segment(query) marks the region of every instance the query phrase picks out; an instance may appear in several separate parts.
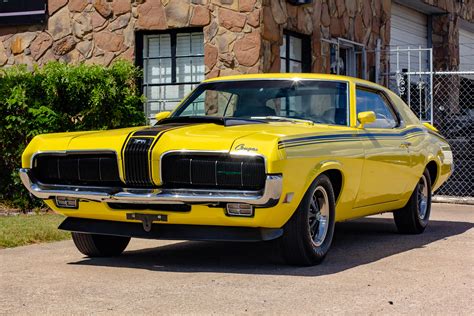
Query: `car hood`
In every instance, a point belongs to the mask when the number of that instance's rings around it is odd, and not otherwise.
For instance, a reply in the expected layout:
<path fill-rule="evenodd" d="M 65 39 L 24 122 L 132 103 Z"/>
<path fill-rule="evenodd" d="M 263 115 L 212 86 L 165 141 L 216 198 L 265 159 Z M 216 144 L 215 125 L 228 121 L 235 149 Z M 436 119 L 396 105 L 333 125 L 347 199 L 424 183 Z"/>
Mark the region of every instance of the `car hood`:
<path fill-rule="evenodd" d="M 162 124 L 151 127 L 139 127 L 102 131 L 59 133 L 39 135 L 31 142 L 23 160 L 24 164 L 36 152 L 59 151 L 114 151 L 120 154 L 129 138 L 137 137 L 142 138 L 153 138 L 153 160 L 158 160 L 163 153 L 170 151 L 215 151 L 260 154 L 269 157 L 277 154 L 278 142 L 282 139 L 289 138 L 300 135 L 325 133 L 339 131 L 340 127 L 326 125 L 284 122 L 263 122 L 255 124 L 239 124 L 228 126 L 212 123 Z"/>

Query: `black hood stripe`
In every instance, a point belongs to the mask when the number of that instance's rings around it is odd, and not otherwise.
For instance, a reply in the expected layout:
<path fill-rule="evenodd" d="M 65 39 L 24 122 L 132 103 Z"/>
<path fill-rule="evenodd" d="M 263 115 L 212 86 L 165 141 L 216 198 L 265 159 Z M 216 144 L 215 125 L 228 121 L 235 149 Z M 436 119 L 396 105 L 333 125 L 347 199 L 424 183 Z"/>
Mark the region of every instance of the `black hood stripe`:
<path fill-rule="evenodd" d="M 179 123 L 181 124 L 175 123 L 177 124 L 165 124 L 169 126 L 168 127 L 167 129 L 163 129 L 159 131 L 160 134 L 154 139 L 153 144 L 152 144 L 148 154 L 149 154 L 149 164 L 150 172 L 152 169 L 152 156 L 154 148 L 158 142 L 161 137 L 168 131 L 178 129 L 181 127 L 188 126 L 196 125 L 187 123 L 185 124 Z"/>
<path fill-rule="evenodd" d="M 189 123 L 166 123 L 168 124 L 158 125 L 140 130 L 133 133 L 133 136 L 155 136 L 159 134 L 161 132 L 178 127 L 190 125 L 193 125 Z"/>
<path fill-rule="evenodd" d="M 128 171 L 133 172 L 132 170 L 134 167 L 129 162 L 127 167 L 125 153 L 126 149 L 132 140 L 141 139 L 150 142 L 146 151 L 146 152 L 141 153 L 146 155 L 147 159 L 147 166 L 146 170 L 147 176 L 141 180 L 153 186 L 152 175 L 152 153 L 154 148 L 156 144 L 163 134 L 168 131 L 178 129 L 182 127 L 196 125 L 188 123 L 170 123 L 166 124 L 158 125 L 129 133 L 124 143 L 121 151 L 122 163 L 122 167 L 124 178 L 126 184 L 130 184 L 127 178 Z M 131 170 L 127 170 L 127 168 L 132 168 Z M 135 167 L 135 171 L 139 170 Z M 144 175 L 140 176 L 143 177 Z"/>

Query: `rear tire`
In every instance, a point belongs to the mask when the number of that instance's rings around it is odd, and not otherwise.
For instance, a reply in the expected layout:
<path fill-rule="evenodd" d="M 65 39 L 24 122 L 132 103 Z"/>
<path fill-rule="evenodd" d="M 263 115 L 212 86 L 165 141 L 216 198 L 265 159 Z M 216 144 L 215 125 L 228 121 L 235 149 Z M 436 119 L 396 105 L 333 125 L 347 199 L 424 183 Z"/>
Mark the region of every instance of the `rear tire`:
<path fill-rule="evenodd" d="M 432 196 L 431 187 L 431 179 L 428 170 L 425 170 L 410 198 L 407 204 L 404 208 L 394 211 L 394 219 L 399 233 L 410 234 L 419 234 L 423 232 L 428 224 L 431 208 L 431 200 Z"/>
<path fill-rule="evenodd" d="M 319 175 L 309 188 L 297 209 L 291 218 L 284 227 L 284 233 L 280 241 L 281 248 L 283 257 L 288 264 L 305 266 L 309 266 L 319 264 L 325 257 L 331 245 L 334 233 L 335 221 L 335 200 L 333 188 L 330 179 L 325 175 Z"/>
<path fill-rule="evenodd" d="M 89 257 L 104 257 L 117 256 L 121 254 L 127 246 L 131 238 L 129 237 L 116 236 L 93 234 L 84 233 L 72 232 L 72 238 L 76 247 L 80 252 Z"/>

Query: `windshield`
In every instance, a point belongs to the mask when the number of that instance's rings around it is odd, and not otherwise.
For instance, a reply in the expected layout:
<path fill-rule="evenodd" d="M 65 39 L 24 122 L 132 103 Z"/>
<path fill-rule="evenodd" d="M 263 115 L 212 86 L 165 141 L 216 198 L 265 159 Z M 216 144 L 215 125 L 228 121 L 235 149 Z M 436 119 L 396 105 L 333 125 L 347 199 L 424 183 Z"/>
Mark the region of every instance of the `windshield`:
<path fill-rule="evenodd" d="M 343 82 L 310 80 L 250 80 L 246 81 L 226 81 L 201 84 L 179 108 L 172 117 L 217 117 L 251 119 L 283 120 L 290 119 L 309 120 L 316 123 L 347 125 L 348 100 L 347 83 Z"/>

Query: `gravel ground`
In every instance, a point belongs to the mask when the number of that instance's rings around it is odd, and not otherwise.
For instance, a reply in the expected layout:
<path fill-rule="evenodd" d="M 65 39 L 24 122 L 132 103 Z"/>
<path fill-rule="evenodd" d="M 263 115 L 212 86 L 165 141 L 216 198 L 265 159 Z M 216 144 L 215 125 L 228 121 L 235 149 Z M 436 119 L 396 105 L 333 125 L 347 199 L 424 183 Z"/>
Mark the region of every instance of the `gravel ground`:
<path fill-rule="evenodd" d="M 0 314 L 264 314 L 438 314 L 474 314 L 474 206 L 434 204 L 432 214 L 432 221 L 424 234 L 415 236 L 397 235 L 390 215 L 379 216 L 338 224 L 333 248 L 322 265 L 304 268 L 284 266 L 281 262 L 273 244 L 258 243 L 254 244 L 214 243 L 204 242 L 132 240 L 127 252 L 121 257 L 112 259 L 89 259 L 82 256 L 70 241 L 0 250 Z"/>

